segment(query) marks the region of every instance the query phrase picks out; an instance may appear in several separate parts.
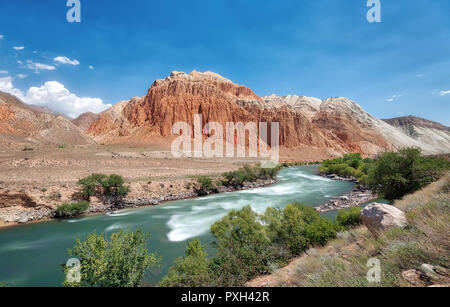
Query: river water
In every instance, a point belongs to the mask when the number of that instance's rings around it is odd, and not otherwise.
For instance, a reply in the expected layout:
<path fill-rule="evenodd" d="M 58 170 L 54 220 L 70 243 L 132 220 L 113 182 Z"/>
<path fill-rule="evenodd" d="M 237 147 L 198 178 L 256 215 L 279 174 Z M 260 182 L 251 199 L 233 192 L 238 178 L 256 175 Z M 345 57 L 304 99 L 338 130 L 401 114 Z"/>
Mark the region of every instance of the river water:
<path fill-rule="evenodd" d="M 138 227 L 151 234 L 148 245 L 149 250 L 162 256 L 162 266 L 146 277 L 146 282 L 155 283 L 163 277 L 176 257 L 183 255 L 187 240 L 198 237 L 206 245 L 209 253 L 215 253 L 210 244 L 213 238 L 209 233 L 210 226 L 233 209 L 239 209 L 250 204 L 254 210 L 263 213 L 267 207 L 282 207 L 291 202 L 304 202 L 311 206 L 318 206 L 337 196 L 345 194 L 353 189 L 353 183 L 333 180 L 315 175 L 317 167 L 312 166 L 284 169 L 278 174 L 279 182 L 272 186 L 250 190 L 218 194 L 200 198 L 170 202 L 159 206 L 121 211 L 113 215 L 98 215 L 60 221 L 52 221 L 7 228 L 0 231 L 0 281 L 13 286 L 60 286 L 64 278 L 61 267 L 68 259 L 67 249 L 74 246 L 76 238 L 84 239 L 88 234 L 93 232 L 109 234 L 120 229 L 136 230 Z M 326 215 L 331 218 L 336 214 L 331 212 Z"/>

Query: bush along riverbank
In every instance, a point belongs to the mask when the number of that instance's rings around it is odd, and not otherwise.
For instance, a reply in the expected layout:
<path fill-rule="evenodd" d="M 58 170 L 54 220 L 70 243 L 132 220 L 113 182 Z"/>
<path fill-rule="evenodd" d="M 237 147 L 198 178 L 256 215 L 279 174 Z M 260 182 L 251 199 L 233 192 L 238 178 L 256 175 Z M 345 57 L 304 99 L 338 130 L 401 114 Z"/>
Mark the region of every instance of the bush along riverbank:
<path fill-rule="evenodd" d="M 162 195 L 155 197 L 143 197 L 131 198 L 127 197 L 131 189 L 125 182 L 124 178 L 118 175 L 93 174 L 78 181 L 79 188 L 72 196 L 70 201 L 57 206 L 38 206 L 25 194 L 8 196 L 9 198 L 16 197 L 21 203 L 25 199 L 30 203 L 29 208 L 15 207 L 9 208 L 0 214 L 0 227 L 4 227 L 59 218 L 71 218 L 86 214 L 110 213 L 121 209 L 136 208 L 159 205 L 165 202 L 194 198 L 216 193 L 233 192 L 233 191 L 259 188 L 275 184 L 278 171 L 285 167 L 295 164 L 282 165 L 269 169 L 262 168 L 259 164 L 255 165 L 247 165 L 237 171 L 229 172 L 214 177 L 202 176 L 194 178 L 186 184 L 185 191 L 177 193 L 161 193 Z"/>
<path fill-rule="evenodd" d="M 433 182 L 441 178 L 450 168 L 450 162 L 445 159 L 437 157 L 427 157 L 421 156 L 421 150 L 416 148 L 406 148 L 396 152 L 387 152 L 375 159 L 363 159 L 359 153 L 344 155 L 344 157 L 332 160 L 325 160 L 319 168 L 319 174 L 328 178 L 336 180 L 340 180 L 351 181 L 355 183 L 355 189 L 350 193 L 317 208 L 318 212 L 324 212 L 334 210 L 339 210 L 359 206 L 367 202 L 381 197 L 390 201 L 400 198 L 407 194 L 412 193 Z"/>

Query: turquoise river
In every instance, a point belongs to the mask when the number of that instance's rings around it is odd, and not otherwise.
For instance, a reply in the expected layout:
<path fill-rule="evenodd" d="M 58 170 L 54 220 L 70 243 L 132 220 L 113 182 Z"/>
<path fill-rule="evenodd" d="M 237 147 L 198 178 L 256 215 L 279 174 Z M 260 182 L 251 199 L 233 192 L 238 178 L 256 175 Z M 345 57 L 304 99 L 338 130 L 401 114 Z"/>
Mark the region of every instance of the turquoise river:
<path fill-rule="evenodd" d="M 147 283 L 154 283 L 161 279 L 176 257 L 183 255 L 187 239 L 200 238 L 208 247 L 208 251 L 211 255 L 214 251 L 210 245 L 212 238 L 209 232 L 210 226 L 233 209 L 238 209 L 250 204 L 258 212 L 262 212 L 268 207 L 284 206 L 291 202 L 304 202 L 311 206 L 321 205 L 333 198 L 347 193 L 353 189 L 353 183 L 332 180 L 316 175 L 316 166 L 283 169 L 278 176 L 279 182 L 274 185 L 257 189 L 218 194 L 200 198 L 169 202 L 158 206 L 126 210 L 110 215 L 96 215 L 67 220 L 57 220 L 2 229 L 0 231 L 0 281 L 12 286 L 60 286 L 64 278 L 61 267 L 68 259 L 67 249 L 74 246 L 76 238 L 84 239 L 88 234 L 93 232 L 109 234 L 120 229 L 134 230 L 140 228 L 151 234 L 148 244 L 148 249 L 162 257 L 162 267 L 152 271 L 146 279 Z M 327 216 L 333 218 L 336 213 L 331 211 Z"/>

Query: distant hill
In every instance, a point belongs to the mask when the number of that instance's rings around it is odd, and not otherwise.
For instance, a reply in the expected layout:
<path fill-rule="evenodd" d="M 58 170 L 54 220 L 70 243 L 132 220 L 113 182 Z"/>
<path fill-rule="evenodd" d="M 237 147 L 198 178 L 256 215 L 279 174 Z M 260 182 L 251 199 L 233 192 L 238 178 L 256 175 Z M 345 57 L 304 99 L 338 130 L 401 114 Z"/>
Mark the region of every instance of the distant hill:
<path fill-rule="evenodd" d="M 423 143 L 429 144 L 439 148 L 439 145 L 442 149 L 442 153 L 449 153 L 450 143 L 450 127 L 448 127 L 439 123 L 418 117 L 414 116 L 407 116 L 405 117 L 401 117 L 390 119 L 384 119 L 385 122 L 391 125 L 400 129 L 407 135 Z"/>
<path fill-rule="evenodd" d="M 90 127 L 92 123 L 100 117 L 100 115 L 91 112 L 87 112 L 80 115 L 80 116 L 75 119 L 74 118 L 71 122 L 80 128 L 84 131 L 87 131 Z"/>
<path fill-rule="evenodd" d="M 61 113 L 57 112 L 50 108 L 45 106 L 31 105 L 26 105 L 28 106 L 33 110 L 38 112 L 45 113 L 53 115 L 62 116 L 67 118 L 68 120 L 69 118 L 67 116 Z"/>
<path fill-rule="evenodd" d="M 13 143 L 30 142 L 46 144 L 80 144 L 80 145 L 93 143 L 92 139 L 88 136 L 84 134 L 82 130 L 73 124 L 63 116 L 50 114 L 36 109 L 35 107 L 27 105 L 17 98 L 4 92 L 0 92 L 0 142 L 4 142 Z"/>

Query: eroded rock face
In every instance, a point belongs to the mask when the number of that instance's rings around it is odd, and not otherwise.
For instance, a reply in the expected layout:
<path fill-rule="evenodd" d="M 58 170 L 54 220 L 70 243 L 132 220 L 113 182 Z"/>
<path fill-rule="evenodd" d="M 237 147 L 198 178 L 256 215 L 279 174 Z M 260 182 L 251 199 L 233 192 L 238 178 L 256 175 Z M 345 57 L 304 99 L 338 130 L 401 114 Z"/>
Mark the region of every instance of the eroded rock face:
<path fill-rule="evenodd" d="M 225 128 L 227 122 L 257 123 L 262 122 L 280 122 L 280 145 L 289 148 L 296 148 L 303 145 L 315 148 L 331 148 L 336 152 L 346 152 L 342 145 L 330 139 L 314 126 L 310 118 L 302 113 L 301 101 L 308 101 L 307 110 L 318 110 L 320 100 L 311 98 L 303 97 L 296 99 L 293 95 L 288 104 L 281 99 L 277 101 L 261 98 L 247 87 L 238 85 L 212 72 L 193 72 L 189 74 L 174 71 L 168 78 L 155 81 L 145 97 L 130 100 L 121 102 L 102 114 L 91 126 L 88 131 L 98 142 L 107 143 L 119 143 L 131 140 L 144 143 L 153 137 L 172 137 L 172 125 L 178 122 L 185 122 L 193 126 L 194 114 L 202 114 L 203 124 L 210 122 L 218 122 Z"/>
<path fill-rule="evenodd" d="M 374 235 L 378 235 L 387 230 L 395 228 L 403 228 L 407 226 L 407 220 L 404 212 L 393 206 L 385 204 L 374 203 L 364 208 L 361 212 L 361 216 L 364 224 Z"/>
<path fill-rule="evenodd" d="M 4 193 L 0 192 L 0 208 L 13 207 L 18 206 L 30 208 L 37 207 L 38 205 L 33 199 L 24 193 Z"/>
<path fill-rule="evenodd" d="M 411 146 L 422 147 L 425 153 L 431 154 L 450 150 L 450 148 L 443 149 L 435 144 L 426 144 L 407 135 L 400 129 L 372 116 L 363 110 L 357 103 L 342 97 L 329 98 L 323 101 L 316 98 L 292 95 L 283 97 L 273 95 L 261 98 L 247 87 L 235 84 L 229 80 L 215 73 L 194 71 L 189 74 L 174 71 L 169 77 L 155 81 L 146 96 L 121 102 L 101 114 L 99 118 L 92 124 L 87 133 L 93 136 L 99 143 L 138 143 L 145 144 L 155 137 L 161 137 L 170 142 L 172 126 L 179 121 L 193 125 L 194 114 L 202 114 L 204 124 L 208 122 L 218 122 L 224 126 L 228 122 L 269 122 L 280 122 L 280 144 L 283 148 L 297 150 L 311 149 L 317 152 L 325 149 L 331 156 L 358 151 L 365 156 L 374 156 L 383 152 Z"/>

